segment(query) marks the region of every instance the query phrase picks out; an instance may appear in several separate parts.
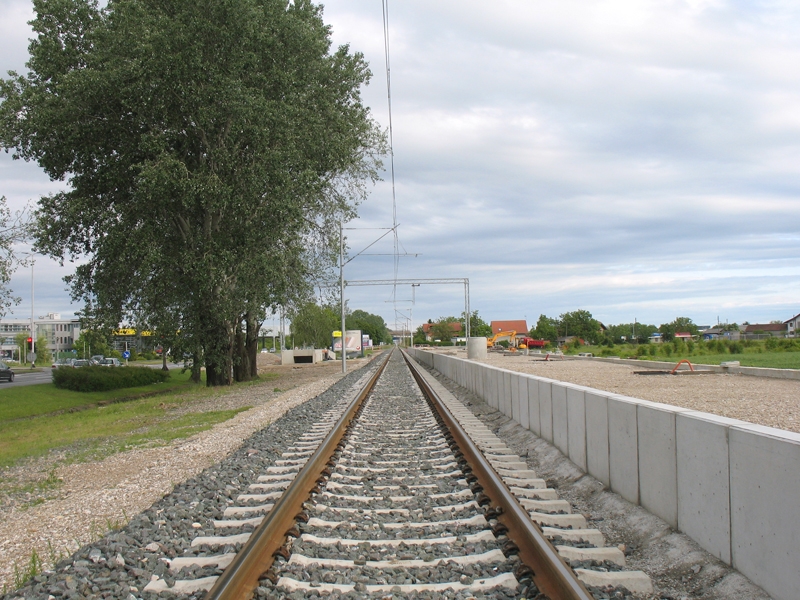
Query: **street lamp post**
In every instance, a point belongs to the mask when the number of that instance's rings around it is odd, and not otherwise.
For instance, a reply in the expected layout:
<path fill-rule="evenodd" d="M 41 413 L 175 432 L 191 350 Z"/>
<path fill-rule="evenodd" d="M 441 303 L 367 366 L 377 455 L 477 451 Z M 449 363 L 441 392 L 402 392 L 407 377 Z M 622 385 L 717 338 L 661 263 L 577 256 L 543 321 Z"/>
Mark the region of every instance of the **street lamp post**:
<path fill-rule="evenodd" d="M 34 315 L 34 266 L 35 262 L 32 258 L 31 265 L 31 353 L 32 357 L 31 368 L 35 368 L 35 347 L 36 337 Z"/>

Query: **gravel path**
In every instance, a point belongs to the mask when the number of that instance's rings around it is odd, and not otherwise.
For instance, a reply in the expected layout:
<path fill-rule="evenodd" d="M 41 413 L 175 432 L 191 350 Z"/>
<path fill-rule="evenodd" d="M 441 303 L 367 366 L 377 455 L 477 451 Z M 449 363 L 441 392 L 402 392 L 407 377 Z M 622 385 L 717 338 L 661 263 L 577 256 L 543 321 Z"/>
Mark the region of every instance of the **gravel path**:
<path fill-rule="evenodd" d="M 646 369 L 628 365 L 576 359 L 571 360 L 545 361 L 524 356 L 507 356 L 491 353 L 484 363 L 514 371 L 526 373 L 646 400 L 668 404 L 800 433 L 800 381 L 774 379 L 740 375 L 717 374 L 676 376 L 666 375 L 634 375 L 633 371 Z M 459 353 L 459 357 L 466 357 L 465 353 Z"/>
<path fill-rule="evenodd" d="M 207 401 L 210 409 L 218 410 L 240 406 L 256 406 L 204 432 L 157 448 L 136 449 L 113 455 L 101 461 L 63 465 L 56 468 L 56 476 L 62 481 L 55 497 L 32 506 L 5 501 L 0 512 L 0 589 L 13 587 L 15 565 L 21 568 L 27 566 L 34 548 L 47 567 L 56 559 L 70 554 L 82 545 L 96 539 L 113 527 L 118 527 L 168 493 L 176 484 L 196 475 L 237 449 L 249 436 L 277 419 L 293 408 L 320 394 L 341 378 L 337 365 L 323 364 L 298 368 L 274 366 L 262 370 L 282 373 L 281 378 L 216 396 Z M 37 479 L 49 466 L 51 457 L 0 473 L 3 478 L 13 477 L 20 481 Z M 349 367 L 350 372 L 365 362 L 359 361 Z M 282 393 L 275 386 L 294 388 Z"/>

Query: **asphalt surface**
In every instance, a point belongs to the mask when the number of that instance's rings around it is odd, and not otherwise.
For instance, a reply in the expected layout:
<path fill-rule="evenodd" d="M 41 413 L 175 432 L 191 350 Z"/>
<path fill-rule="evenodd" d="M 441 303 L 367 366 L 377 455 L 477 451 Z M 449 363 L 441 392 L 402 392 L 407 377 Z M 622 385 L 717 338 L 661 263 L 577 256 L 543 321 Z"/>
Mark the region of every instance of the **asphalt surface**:
<path fill-rule="evenodd" d="M 15 371 L 15 380 L 10 383 L 6 381 L 0 381 L 0 390 L 9 386 L 19 386 L 52 383 L 52 368 L 48 367 L 44 367 L 31 372 Z"/>
<path fill-rule="evenodd" d="M 52 383 L 52 373 L 53 369 L 50 367 L 38 367 L 32 372 L 26 372 L 23 370 L 15 370 L 15 380 L 10 383 L 4 380 L 0 382 L 0 391 L 4 388 L 9 387 Z M 181 364 L 167 363 L 170 370 L 183 368 Z M 161 364 L 153 365 L 141 365 L 153 368 L 161 369 Z"/>

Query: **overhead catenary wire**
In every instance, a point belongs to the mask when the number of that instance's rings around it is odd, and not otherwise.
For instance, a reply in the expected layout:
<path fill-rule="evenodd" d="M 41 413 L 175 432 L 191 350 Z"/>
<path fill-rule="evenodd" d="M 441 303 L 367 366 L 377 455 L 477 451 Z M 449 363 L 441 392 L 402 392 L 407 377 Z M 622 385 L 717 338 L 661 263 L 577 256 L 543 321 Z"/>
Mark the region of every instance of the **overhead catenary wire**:
<path fill-rule="evenodd" d="M 394 244 L 393 277 L 396 282 L 399 272 L 400 247 L 397 226 L 396 182 L 395 175 L 393 137 L 392 101 L 391 88 L 391 70 L 389 24 L 389 11 L 388 0 L 382 0 L 382 8 L 385 62 L 387 93 L 390 170 L 392 193 L 393 240 Z M 394 305 L 395 319 L 395 328 L 397 328 L 397 283 L 392 286 L 391 298 Z"/>

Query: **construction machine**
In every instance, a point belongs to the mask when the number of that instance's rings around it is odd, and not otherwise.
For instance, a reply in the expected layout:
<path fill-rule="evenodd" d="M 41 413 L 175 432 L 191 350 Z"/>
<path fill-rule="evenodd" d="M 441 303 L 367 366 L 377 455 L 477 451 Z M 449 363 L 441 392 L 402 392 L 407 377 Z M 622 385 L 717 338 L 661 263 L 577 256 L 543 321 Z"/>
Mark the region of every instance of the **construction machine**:
<path fill-rule="evenodd" d="M 500 331 L 487 339 L 487 348 L 491 348 L 495 346 L 500 340 L 507 339 L 510 347 L 514 347 L 516 344 L 516 331 Z"/>

